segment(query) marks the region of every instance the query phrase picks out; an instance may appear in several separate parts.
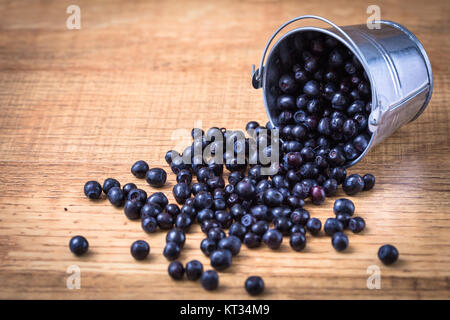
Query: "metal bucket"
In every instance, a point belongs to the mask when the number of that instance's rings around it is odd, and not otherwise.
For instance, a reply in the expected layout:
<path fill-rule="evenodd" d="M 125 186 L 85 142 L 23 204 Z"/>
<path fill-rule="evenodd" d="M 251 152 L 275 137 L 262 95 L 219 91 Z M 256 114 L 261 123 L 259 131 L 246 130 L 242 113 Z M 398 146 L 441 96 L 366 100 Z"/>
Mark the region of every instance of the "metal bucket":
<path fill-rule="evenodd" d="M 307 15 L 295 18 L 287 22 L 277 29 L 268 42 L 263 53 L 259 69 L 255 71 L 254 64 L 252 70 L 252 84 L 255 89 L 262 88 L 266 110 L 272 125 L 277 126 L 276 116 L 279 112 L 276 103 L 276 97 L 270 87 L 278 81 L 279 71 L 276 67 L 274 51 L 282 50 L 287 44 L 286 39 L 294 34 L 309 31 L 317 31 L 333 37 L 345 45 L 357 57 L 364 68 L 370 82 L 372 95 L 372 110 L 369 117 L 369 129 L 372 134 L 369 144 L 359 157 L 350 162 L 346 163 L 347 168 L 354 165 L 364 157 L 370 149 L 382 141 L 403 125 L 416 119 L 425 109 L 432 95 L 433 83 L 431 64 L 423 47 L 417 38 L 403 26 L 391 21 L 378 21 L 381 29 L 368 29 L 366 25 L 359 25 L 339 27 L 327 19 L 317 16 Z M 273 46 L 264 65 L 265 59 L 270 45 L 276 36 L 287 26 L 294 22 L 305 19 L 315 19 L 329 24 L 332 28 L 304 27 L 295 29 L 284 34 Z"/>

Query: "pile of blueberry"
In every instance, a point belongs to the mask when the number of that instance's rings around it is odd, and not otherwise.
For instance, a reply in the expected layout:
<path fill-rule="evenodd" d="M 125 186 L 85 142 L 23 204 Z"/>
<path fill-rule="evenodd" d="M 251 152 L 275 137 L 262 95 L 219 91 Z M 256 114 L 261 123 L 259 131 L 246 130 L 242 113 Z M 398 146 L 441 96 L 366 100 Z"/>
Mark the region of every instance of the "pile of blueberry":
<path fill-rule="evenodd" d="M 150 195 L 130 182 L 121 187 L 117 180 L 108 177 L 102 186 L 96 181 L 88 181 L 84 187 L 85 195 L 91 199 L 99 199 L 103 191 L 113 206 L 123 206 L 126 217 L 132 220 L 141 219 L 141 227 L 148 234 L 167 229 L 166 242 L 163 254 L 170 262 L 168 273 L 173 279 L 180 280 L 185 275 L 190 281 L 199 279 L 206 291 L 218 288 L 219 278 L 217 272 L 229 268 L 244 244 L 248 248 L 257 248 L 263 243 L 273 250 L 280 248 L 284 236 L 288 237 L 291 249 L 302 252 L 306 245 L 306 232 L 318 237 L 322 228 L 322 222 L 311 215 L 304 207 L 307 202 L 320 206 L 327 197 L 335 197 L 339 184 L 348 196 L 373 189 L 375 182 L 374 175 L 347 174 L 345 165 L 359 157 L 368 146 L 371 134 L 368 128 L 368 119 L 371 109 L 371 91 L 367 77 L 361 65 L 351 52 L 333 38 L 314 32 L 291 36 L 291 43 L 279 56 L 276 62 L 281 75 L 270 89 L 277 98 L 278 113 L 275 118 L 276 127 L 269 122 L 265 127 L 252 120 L 246 126 L 247 137 L 243 132 L 214 127 L 205 132 L 196 128 L 192 130 L 193 143 L 180 154 L 173 150 L 167 152 L 164 158 L 177 178 L 172 193 L 177 203 L 170 203 L 164 193 L 157 192 Z M 362 217 L 354 216 L 355 206 L 351 200 L 343 198 L 334 201 L 334 217 L 327 219 L 323 226 L 324 233 L 331 237 L 331 244 L 338 251 L 345 250 L 349 244 L 348 236 L 343 231 L 347 229 L 357 234 L 365 229 L 365 222 Z M 201 242 L 200 249 L 210 260 L 213 270 L 203 271 L 203 265 L 197 260 L 189 261 L 185 267 L 177 260 L 184 245 L 190 226 L 197 221 L 206 237 Z M 160 188 L 166 184 L 167 173 L 162 168 L 152 168 L 144 161 L 137 161 L 130 170 L 135 177 L 146 180 L 151 187 Z M 379 248 L 378 257 L 384 264 L 393 264 L 398 258 L 398 250 L 389 244 Z M 145 259 L 151 250 L 146 241 L 138 240 L 131 245 L 131 255 L 138 260 Z M 245 283 L 246 292 L 253 295 L 263 293 L 264 283 L 260 277 L 252 276 Z M 80 256 L 88 250 L 87 239 L 77 235 L 70 241 L 70 250 Z M 275 162 L 268 164 L 262 160 L 260 150 L 267 157 L 275 155 Z M 269 166 L 271 174 L 264 174 Z M 224 166 L 229 173 L 224 176 Z"/>

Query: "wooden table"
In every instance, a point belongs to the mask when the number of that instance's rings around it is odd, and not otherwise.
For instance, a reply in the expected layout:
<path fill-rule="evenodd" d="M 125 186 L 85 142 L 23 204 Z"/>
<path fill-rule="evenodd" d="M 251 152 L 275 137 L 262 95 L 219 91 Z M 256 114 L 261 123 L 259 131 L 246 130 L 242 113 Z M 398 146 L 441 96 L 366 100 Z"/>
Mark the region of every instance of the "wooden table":
<path fill-rule="evenodd" d="M 66 9 L 74 1 L 0 1 L 0 241 L 0 298 L 111 299 L 223 299 L 249 298 L 242 286 L 246 277 L 255 274 L 263 276 L 267 289 L 263 299 L 301 299 L 320 298 L 349 299 L 450 298 L 450 219 L 449 74 L 448 1 L 379 1 L 381 17 L 404 24 L 422 40 L 432 62 L 435 85 L 431 104 L 418 120 L 400 129 L 350 171 L 356 173 L 372 172 L 378 179 L 375 189 L 352 198 L 359 214 L 366 219 L 368 229 L 362 234 L 349 236 L 351 245 L 345 253 L 336 253 L 327 236 L 309 237 L 306 252 L 298 253 L 291 250 L 286 239 L 278 253 L 263 247 L 256 250 L 243 249 L 229 270 L 220 274 L 220 290 L 211 293 L 203 290 L 198 282 L 174 282 L 167 275 L 168 263 L 162 255 L 165 233 L 145 235 L 138 222 L 131 221 L 106 201 L 92 202 L 83 196 L 84 181 L 114 177 L 123 183 L 134 182 L 149 192 L 157 191 L 130 174 L 131 164 L 140 158 L 169 171 L 163 157 L 166 151 L 180 144 L 180 134 L 186 138 L 180 145 L 189 143 L 189 131 L 200 119 L 203 129 L 214 125 L 241 130 L 249 120 L 267 121 L 261 94 L 250 86 L 250 66 L 259 61 L 264 45 L 277 26 L 296 15 L 315 14 L 324 16 L 341 25 L 365 23 L 367 3 L 350 1 L 301 2 L 251 1 L 75 1 L 81 7 L 81 30 L 68 30 Z M 196 225 L 189 234 L 180 258 L 183 263 L 196 258 L 209 267 L 208 259 L 198 250 L 202 234 Z M 377 258 L 378 247 L 390 242 L 400 250 L 400 260 L 394 266 L 384 267 Z M 77 233 L 86 236 L 90 243 L 90 254 L 81 258 L 73 257 L 68 248 L 68 240 Z M 136 239 L 146 239 L 151 245 L 150 258 L 143 262 L 135 262 L 129 252 L 130 244 Z M 75 264 L 81 269 L 81 290 L 66 289 L 67 268 Z M 381 289 L 370 290 L 366 287 L 368 266 L 380 266 Z M 332 215 L 332 198 L 321 207 L 306 206 L 313 215 L 323 220 Z M 176 178 L 170 172 L 164 192 L 174 201 L 170 192 Z"/>

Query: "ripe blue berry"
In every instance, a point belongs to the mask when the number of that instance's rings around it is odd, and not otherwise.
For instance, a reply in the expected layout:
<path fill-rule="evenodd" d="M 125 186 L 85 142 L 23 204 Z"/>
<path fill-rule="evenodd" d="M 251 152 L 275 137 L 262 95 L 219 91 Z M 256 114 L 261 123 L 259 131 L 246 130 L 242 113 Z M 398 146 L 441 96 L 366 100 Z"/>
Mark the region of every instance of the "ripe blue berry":
<path fill-rule="evenodd" d="M 167 174 L 166 173 L 163 169 L 159 168 L 153 168 L 149 170 L 148 170 L 145 176 L 145 178 L 148 184 L 153 187 L 158 188 L 162 187 L 165 183 L 167 178 Z"/>
<path fill-rule="evenodd" d="M 72 253 L 78 256 L 85 254 L 88 250 L 89 245 L 88 242 L 85 237 L 79 235 L 77 236 L 72 237 L 69 243 L 69 247 Z"/>
<path fill-rule="evenodd" d="M 331 236 L 335 233 L 338 232 L 342 232 L 344 228 L 343 224 L 338 220 L 335 218 L 328 218 L 325 223 L 324 226 L 324 230 L 327 235 Z"/>
<path fill-rule="evenodd" d="M 167 242 L 165 247 L 163 251 L 163 255 L 169 260 L 174 260 L 178 258 L 180 254 L 181 250 L 179 245 L 176 243 L 172 241 L 168 242 Z"/>
<path fill-rule="evenodd" d="M 111 204 L 117 207 L 119 207 L 123 205 L 125 197 L 121 188 L 119 187 L 112 187 L 108 192 L 107 197 Z"/>
<path fill-rule="evenodd" d="M 128 199 L 125 203 L 124 208 L 124 212 L 128 219 L 133 220 L 139 219 L 141 217 L 141 213 L 142 203 L 129 200 Z"/>
<path fill-rule="evenodd" d="M 165 194 L 161 192 L 156 192 L 147 198 L 146 203 L 149 204 L 155 204 L 159 206 L 162 209 L 166 208 L 166 207 L 168 204 L 168 200 Z"/>
<path fill-rule="evenodd" d="M 295 232 L 297 233 L 292 233 L 290 237 L 290 246 L 296 251 L 301 251 L 305 248 L 306 244 L 306 238 L 304 234 L 299 232 Z"/>
<path fill-rule="evenodd" d="M 181 280 L 183 277 L 185 271 L 181 262 L 177 261 L 174 261 L 170 263 L 168 269 L 169 276 L 176 280 Z"/>
<path fill-rule="evenodd" d="M 190 197 L 191 193 L 190 186 L 184 183 L 177 183 L 173 188 L 173 194 L 176 201 L 180 204 L 184 204 L 187 198 L 188 199 Z"/>
<path fill-rule="evenodd" d="M 166 235 L 166 243 L 171 242 L 175 242 L 181 249 L 184 246 L 186 238 L 185 233 L 184 231 L 180 229 L 174 228 L 175 229 L 171 229 Z"/>
<path fill-rule="evenodd" d="M 229 250 L 233 256 L 236 256 L 240 251 L 241 246 L 241 242 L 239 238 L 231 235 L 231 236 L 226 237 L 221 239 L 218 243 L 218 248 L 220 249 Z"/>
<path fill-rule="evenodd" d="M 148 217 L 150 216 L 143 218 L 142 219 L 141 225 L 143 230 L 148 233 L 152 233 L 156 232 L 157 228 L 157 222 L 155 218 L 153 217 Z"/>
<path fill-rule="evenodd" d="M 336 251 L 342 251 L 345 250 L 348 246 L 348 242 L 349 244 L 348 237 L 343 233 L 341 232 L 337 232 L 333 234 L 332 239 L 332 244 Z"/>
<path fill-rule="evenodd" d="M 145 259 L 148 255 L 150 250 L 150 248 L 147 242 L 143 240 L 138 240 L 132 243 L 131 248 L 130 247 L 131 255 L 137 260 L 141 260 Z"/>
<path fill-rule="evenodd" d="M 387 244 L 380 247 L 378 252 L 378 256 L 381 261 L 386 265 L 390 265 L 397 261 L 399 254 L 398 250 L 393 246 L 389 244 Z"/>
<path fill-rule="evenodd" d="M 365 226 L 365 222 L 363 218 L 359 217 L 354 217 L 349 220 L 348 227 L 353 233 L 358 233 L 364 230 Z"/>
<path fill-rule="evenodd" d="M 355 208 L 355 207 L 352 201 L 348 199 L 342 198 L 340 198 L 335 201 L 333 208 L 333 210 L 336 215 L 341 214 L 343 214 L 351 216 L 354 214 Z"/>
<path fill-rule="evenodd" d="M 187 279 L 190 280 L 194 281 L 199 279 L 201 276 L 203 272 L 203 266 L 201 262 L 197 260 L 191 260 L 186 264 L 186 268 L 185 268 Z"/>
<path fill-rule="evenodd" d="M 144 178 L 149 168 L 148 164 L 144 161 L 142 160 L 138 160 L 140 161 L 135 162 L 131 168 L 131 173 L 136 177 L 142 179 Z"/>
<path fill-rule="evenodd" d="M 201 251 L 205 254 L 203 255 L 210 256 L 217 248 L 217 242 L 211 239 L 207 238 L 205 239 L 203 239 L 200 245 Z"/>
<path fill-rule="evenodd" d="M 88 181 L 84 186 L 84 192 L 86 196 L 90 199 L 99 199 L 101 195 L 102 189 L 101 185 L 96 181 Z"/>
<path fill-rule="evenodd" d="M 104 182 L 103 187 L 103 192 L 107 195 L 109 191 L 112 187 L 119 187 L 120 189 L 120 182 L 115 179 L 111 178 L 107 178 Z"/>
<path fill-rule="evenodd" d="M 243 242 L 248 248 L 255 248 L 260 246 L 261 244 L 261 237 L 258 235 L 252 232 L 247 232 L 244 237 Z"/>
<path fill-rule="evenodd" d="M 274 250 L 279 248 L 281 245 L 283 238 L 282 233 L 279 231 L 275 229 L 270 229 L 264 234 L 263 239 L 264 243 L 270 248 Z"/>
<path fill-rule="evenodd" d="M 259 294 L 263 293 L 265 287 L 264 282 L 262 278 L 258 276 L 251 276 L 246 279 L 245 284 L 245 288 L 248 293 L 253 296 L 259 295 Z"/>
<path fill-rule="evenodd" d="M 363 190 L 366 191 L 370 190 L 374 187 L 375 183 L 375 177 L 371 174 L 367 174 L 363 176 L 364 186 Z"/>
<path fill-rule="evenodd" d="M 201 279 L 201 283 L 204 289 L 210 291 L 217 289 L 219 282 L 219 277 L 216 271 L 212 270 L 207 270 L 202 274 Z"/>
<path fill-rule="evenodd" d="M 137 186 L 133 183 L 128 183 L 124 185 L 122 189 L 125 197 L 127 197 L 130 191 L 134 189 L 137 189 Z"/>
<path fill-rule="evenodd" d="M 226 269 L 231 266 L 232 262 L 232 255 L 230 251 L 222 249 L 218 249 L 212 253 L 210 257 L 211 265 L 211 266 L 217 270 L 222 270 Z"/>
<path fill-rule="evenodd" d="M 310 219 L 309 219 L 306 225 L 307 230 L 313 235 L 318 235 L 318 234 L 320 231 L 322 225 L 320 220 L 316 218 L 312 218 Z"/>
<path fill-rule="evenodd" d="M 356 174 L 353 174 L 349 176 L 344 180 L 342 187 L 344 191 L 347 195 L 352 195 L 356 194 L 360 192 L 364 189 L 364 182 L 360 175 Z"/>

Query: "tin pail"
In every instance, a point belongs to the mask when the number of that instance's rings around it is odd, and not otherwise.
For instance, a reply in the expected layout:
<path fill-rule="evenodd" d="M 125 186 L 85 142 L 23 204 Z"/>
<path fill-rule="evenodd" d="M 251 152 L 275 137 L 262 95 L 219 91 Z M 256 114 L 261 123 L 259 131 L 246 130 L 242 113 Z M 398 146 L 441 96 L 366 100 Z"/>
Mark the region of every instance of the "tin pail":
<path fill-rule="evenodd" d="M 287 22 L 278 28 L 267 43 L 262 56 L 259 69 L 255 71 L 255 65 L 252 70 L 252 83 L 255 89 L 262 88 L 266 110 L 272 124 L 276 127 L 279 111 L 276 104 L 276 97 L 271 89 L 277 85 L 280 72 L 275 61 L 280 51 L 288 45 L 287 39 L 294 34 L 311 31 L 320 32 L 333 37 L 342 43 L 358 58 L 366 73 L 371 86 L 372 108 L 369 118 L 369 129 L 372 134 L 368 145 L 358 158 L 345 164 L 348 167 L 354 165 L 373 147 L 382 141 L 403 125 L 416 119 L 425 109 L 432 95 L 433 83 L 431 65 L 424 48 L 416 37 L 404 27 L 392 21 L 378 21 L 380 29 L 369 29 L 366 24 L 340 27 L 328 20 L 318 16 L 307 15 L 295 18 Z M 301 20 L 317 20 L 327 23 L 330 27 L 326 29 L 312 26 L 298 28 L 283 34 L 272 47 L 266 59 L 269 48 L 275 37 L 287 26 Z"/>

